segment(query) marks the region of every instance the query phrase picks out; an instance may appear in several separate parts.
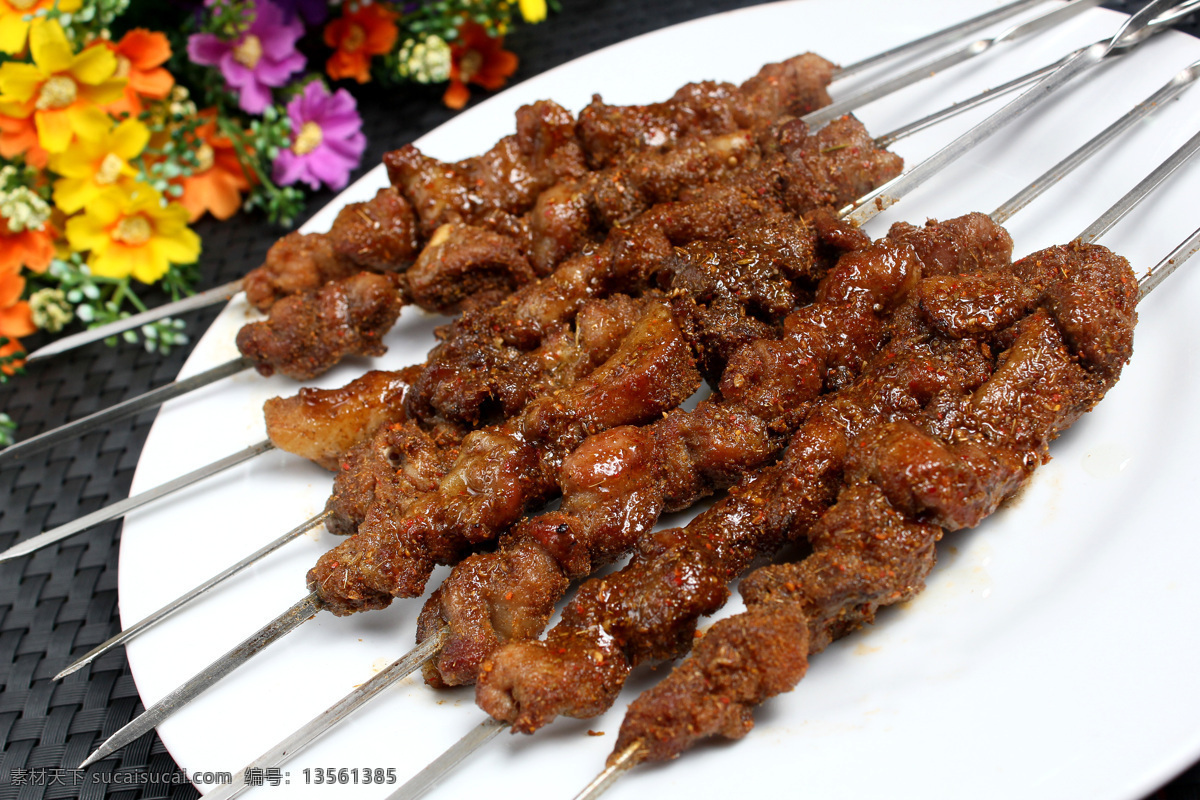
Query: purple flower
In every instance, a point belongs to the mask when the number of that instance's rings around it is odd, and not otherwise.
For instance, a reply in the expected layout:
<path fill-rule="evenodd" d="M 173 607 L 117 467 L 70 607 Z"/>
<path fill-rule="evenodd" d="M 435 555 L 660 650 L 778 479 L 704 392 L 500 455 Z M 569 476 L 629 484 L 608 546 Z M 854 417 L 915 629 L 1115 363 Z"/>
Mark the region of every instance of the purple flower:
<path fill-rule="evenodd" d="M 273 180 L 283 186 L 303 181 L 316 191 L 322 183 L 332 189 L 340 190 L 347 184 L 350 172 L 359 164 L 366 145 L 366 137 L 361 131 L 362 120 L 357 111 L 355 99 L 343 88 L 331 95 L 321 82 L 314 80 L 306 85 L 303 92 L 288 103 L 287 110 L 292 124 L 293 138 L 291 147 L 280 152 L 273 165 Z"/>
<path fill-rule="evenodd" d="M 219 66 L 228 86 L 237 93 L 239 106 L 248 113 L 259 114 L 272 102 L 271 88 L 283 86 L 292 74 L 305 68 L 306 58 L 296 50 L 296 42 L 304 32 L 303 23 L 297 19 L 284 23 L 283 12 L 271 2 L 261 0 L 255 5 L 254 19 L 237 40 L 226 41 L 213 34 L 203 33 L 190 36 L 188 42 L 188 56 L 199 65 Z"/>

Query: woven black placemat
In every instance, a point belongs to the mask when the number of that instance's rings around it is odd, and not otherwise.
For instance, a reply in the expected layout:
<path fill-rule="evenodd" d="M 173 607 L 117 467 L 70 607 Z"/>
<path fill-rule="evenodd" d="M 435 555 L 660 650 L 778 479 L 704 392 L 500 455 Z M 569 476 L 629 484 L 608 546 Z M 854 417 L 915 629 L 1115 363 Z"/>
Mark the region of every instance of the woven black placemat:
<path fill-rule="evenodd" d="M 84 772 L 72 769 L 98 744 L 143 710 L 121 648 L 57 684 L 50 679 L 64 664 L 119 631 L 116 584 L 119 525 L 113 522 L 27 557 L 0 566 L 0 800 L 37 800 L 41 798 L 197 798 L 199 793 L 186 781 L 154 733 Z M 153 414 L 149 412 L 0 472 L 0 549 L 126 496 Z M 0 405 L 19 425 L 22 439 L 172 380 L 191 349 L 184 346 L 165 358 L 130 347 L 112 348 L 96 345 L 30 368 L 27 374 L 0 390 Z M 754 3 L 731 0 L 671 0 L 652 4 L 626 0 L 563 0 L 564 10 L 537 27 L 520 27 L 509 39 L 509 47 L 521 55 L 521 66 L 514 80 L 524 80 L 588 52 L 664 26 Z M 358 94 L 369 144 L 364 170 L 377 163 L 384 152 L 418 137 L 452 116 L 440 103 L 440 90 L 419 88 L 385 94 L 369 89 Z M 242 216 L 226 222 L 203 221 L 196 227 L 204 242 L 204 287 L 235 279 L 259 263 L 279 231 L 270 229 L 258 219 Z M 1200 800 L 1199 764 L 1151 796 L 1158 800 Z M 217 312 L 212 310 L 194 316 L 189 329 L 203 332 Z M 1122 11 L 1142 5 L 1141 0 L 1105 3 Z M 314 196 L 308 209 L 319 209 L 333 197 L 329 194 Z M 1199 27 L 1193 18 L 1180 27 L 1196 35 Z"/>

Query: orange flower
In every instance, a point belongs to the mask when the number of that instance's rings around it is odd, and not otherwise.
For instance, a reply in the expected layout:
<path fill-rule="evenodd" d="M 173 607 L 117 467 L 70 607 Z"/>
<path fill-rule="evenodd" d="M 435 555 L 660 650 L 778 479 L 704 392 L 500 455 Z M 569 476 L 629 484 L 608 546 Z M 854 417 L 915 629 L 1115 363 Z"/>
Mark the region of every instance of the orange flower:
<path fill-rule="evenodd" d="M 23 266 L 33 271 L 41 273 L 46 270 L 55 254 L 54 243 L 55 233 L 51 225 L 45 223 L 40 230 L 24 230 L 17 233 L 11 232 L 6 222 L 0 218 L 0 278 L 8 274 L 17 274 Z"/>
<path fill-rule="evenodd" d="M 323 31 L 325 44 L 335 49 L 326 66 L 327 72 L 332 79 L 353 78 L 362 84 L 370 80 L 370 57 L 389 53 L 397 39 L 396 14 L 378 2 L 367 5 L 345 3 L 343 16 L 328 23 Z"/>
<path fill-rule="evenodd" d="M 142 98 L 165 99 L 174 85 L 174 78 L 162 65 L 171 55 L 170 45 L 164 34 L 143 29 L 130 30 L 118 43 L 104 42 L 117 58 L 116 78 L 128 78 L 123 97 L 105 108 L 117 117 L 125 113 L 136 117 L 143 109 Z"/>
<path fill-rule="evenodd" d="M 503 39 L 490 37 L 482 26 L 474 22 L 467 22 L 460 27 L 458 40 L 451 45 L 452 63 L 450 73 L 450 84 L 442 99 L 448 107 L 458 110 L 464 107 L 470 96 L 466 83 L 475 83 L 489 90 L 500 89 L 517 68 L 518 60 L 516 54 L 502 49 Z"/>
<path fill-rule="evenodd" d="M 29 303 L 19 300 L 25 286 L 25 280 L 14 272 L 0 273 L 0 335 L 11 339 L 32 334 L 36 331 Z"/>
<path fill-rule="evenodd" d="M 38 141 L 38 134 L 33 114 L 34 104 L 32 100 L 25 103 L 0 103 L 0 156 L 9 160 L 22 155 L 31 166 L 42 168 L 47 164 L 48 154 Z"/>
<path fill-rule="evenodd" d="M 23 354 L 24 348 L 19 341 L 12 340 L 5 344 L 0 346 L 0 358 L 12 355 L 19 352 Z M 0 366 L 0 372 L 12 376 L 25 363 L 23 359 L 19 359 L 10 363 L 6 363 Z"/>
<path fill-rule="evenodd" d="M 231 139 L 217 133 L 215 108 L 200 112 L 208 120 L 195 129 L 196 154 L 200 165 L 192 175 L 181 179 L 180 183 L 183 189 L 179 202 L 188 211 L 190 223 L 196 221 L 207 211 L 218 219 L 229 219 L 241 206 L 241 193 L 249 190 L 251 184 L 239 160 Z"/>

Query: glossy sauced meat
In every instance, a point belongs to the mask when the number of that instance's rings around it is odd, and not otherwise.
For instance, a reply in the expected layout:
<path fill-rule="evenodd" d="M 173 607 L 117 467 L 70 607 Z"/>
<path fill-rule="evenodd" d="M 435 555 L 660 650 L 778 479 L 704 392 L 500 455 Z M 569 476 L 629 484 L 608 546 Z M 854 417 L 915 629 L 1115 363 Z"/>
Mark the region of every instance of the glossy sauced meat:
<path fill-rule="evenodd" d="M 412 207 L 393 187 L 380 189 L 372 200 L 362 203 L 352 203 L 342 209 L 328 233 L 303 234 L 296 232 L 285 235 L 271 247 L 263 265 L 249 272 L 242 281 L 249 302 L 261 311 L 267 311 L 278 300 L 291 295 L 316 290 L 329 281 L 347 278 L 364 269 L 375 271 L 403 271 L 412 263 L 420 246 Z"/>
<path fill-rule="evenodd" d="M 632 666 L 646 659 L 673 657 L 686 650 L 697 616 L 714 611 L 725 600 L 725 585 L 757 555 L 770 552 L 785 540 L 799 538 L 835 498 L 843 479 L 849 444 L 875 425 L 905 421 L 917 425 L 929 407 L 935 418 L 956 419 L 950 398 L 967 397 L 995 372 L 1014 374 L 1007 353 L 1011 314 L 994 312 L 1012 307 L 1029 326 L 1048 316 L 1041 309 L 1052 304 L 1063 319 L 1104 319 L 1117 323 L 1110 353 L 1127 353 L 1130 304 L 1125 274 L 1083 258 L 1067 266 L 1044 258 L 1023 260 L 1020 266 L 965 275 L 955 303 L 965 318 L 986 321 L 992 312 L 992 327 L 973 336 L 954 336 L 943 323 L 934 324 L 929 289 L 945 284 L 947 277 L 926 278 L 918 284 L 890 322 L 892 340 L 868 363 L 862 377 L 849 387 L 820 400 L 797 433 L 784 460 L 679 531 L 660 532 L 639 544 L 639 553 L 626 569 L 602 580 L 586 583 L 564 612 L 564 620 L 543 643 L 509 643 L 484 667 L 476 695 L 484 709 L 528 732 L 560 714 L 587 716 L 607 708 Z M 991 288 L 1004 274 L 1021 276 L 1000 303 Z M 1000 481 L 992 498 L 996 503 L 1012 487 Z M 986 484 L 989 473 L 979 469 L 976 485 Z M 665 598 L 661 582 L 678 587 Z M 892 475 L 909 475 L 898 462 Z M 1062 409 L 1070 404 L 1068 395 L 1058 396 Z M 995 506 L 986 502 L 975 511 L 985 513 Z M 1019 398 L 1010 398 L 1014 417 Z M 1105 363 L 1120 363 L 1118 354 Z"/>
<path fill-rule="evenodd" d="M 831 102 L 826 89 L 832 77 L 834 65 L 817 55 L 808 52 L 781 63 L 769 64 L 740 86 L 710 80 L 682 86 L 669 101 L 641 106 L 608 106 L 597 97 L 579 115 L 579 137 L 591 164 L 596 167 L 609 166 L 622 154 L 632 150 L 667 146 L 688 135 L 713 135 L 743 129 L 758 129 L 783 116 L 801 116 Z"/>
<path fill-rule="evenodd" d="M 689 347 L 683 338 L 668 305 L 660 301 L 650 301 L 630 334 L 600 368 L 568 389 L 536 399 L 519 416 L 503 424 L 471 432 L 463 441 L 458 460 L 435 490 L 416 499 L 402 519 L 367 531 L 362 525 L 357 535 L 323 556 L 309 575 L 309 584 L 335 614 L 388 605 L 393 596 L 419 596 L 434 564 L 457 561 L 464 549 L 494 537 L 530 507 L 545 501 L 553 492 L 563 457 L 588 435 L 617 425 L 644 422 L 677 405 L 694 391 L 699 382 Z"/>
<path fill-rule="evenodd" d="M 348 259 L 341 256 L 334 250 L 328 236 L 323 234 L 302 234 L 294 231 L 279 239 L 268 251 L 264 264 L 248 273 L 243 280 L 243 287 L 249 302 L 261 311 L 267 311 L 281 298 L 291 295 L 315 290 L 330 281 L 348 278 L 362 269 Z"/>
<path fill-rule="evenodd" d="M 424 309 L 440 313 L 457 313 L 465 301 L 472 301 L 478 308 L 493 305 L 516 289 L 534 280 L 537 276 L 515 239 L 484 228 L 458 223 L 447 223 L 437 229 L 407 275 L 409 293 L 413 302 Z"/>
<path fill-rule="evenodd" d="M 264 405 L 264 415 L 269 439 L 280 449 L 306 458 L 329 470 L 340 470 L 345 455 L 354 444 L 370 436 L 383 425 L 404 420 L 403 399 L 419 366 L 397 371 L 371 371 L 343 387 L 329 390 L 302 388 L 295 396 L 270 398 Z"/>
<path fill-rule="evenodd" d="M 775 154 L 729 182 L 709 184 L 688 193 L 687 199 L 654 206 L 624 227 L 613 230 L 601 244 L 570 257 L 550 275 L 519 290 L 493 309 L 463 316 L 446 334 L 446 339 L 431 355 L 429 366 L 406 400 L 411 417 L 427 420 L 441 418 L 475 425 L 494 395 L 491 366 L 507 348 L 531 349 L 549 332 L 572 319 L 580 306 L 590 298 L 646 285 L 659 265 L 672 254 L 673 248 L 699 239 L 720 239 L 775 213 L 797 215 L 818 207 L 842 205 L 899 172 L 900 159 L 876 148 L 858 122 L 847 116 L 812 136 L 800 121 L 788 122 L 773 134 Z M 456 389 L 448 391 L 443 382 L 452 381 Z M 466 381 L 475 384 L 463 392 Z"/>
<path fill-rule="evenodd" d="M 387 351 L 381 340 L 398 318 L 402 304 L 395 277 L 389 274 L 360 273 L 349 278 L 329 283 L 311 295 L 292 295 L 276 303 L 267 321 L 246 324 L 237 334 L 237 346 L 243 355 L 254 360 L 258 371 L 268 376 L 277 371 L 297 380 L 309 379 L 322 373 L 348 355 L 378 356 Z"/>
<path fill-rule="evenodd" d="M 412 206 L 395 188 L 390 186 L 379 190 L 370 201 L 348 204 L 340 211 L 327 236 L 335 252 L 340 256 L 364 268 L 379 271 L 404 271 L 411 265 L 421 246 L 421 240 Z"/>
<path fill-rule="evenodd" d="M 1102 397 L 1130 353 L 1137 289 L 1127 263 L 1100 247 L 1074 245 L 1036 253 L 1009 269 L 963 276 L 953 294 L 944 292 L 946 279 L 926 278 L 897 316 L 905 325 L 853 386 L 822 401 L 795 437 L 785 459 L 730 498 L 732 506 L 698 517 L 698 533 L 719 521 L 722 535 L 707 539 L 716 550 L 725 542 L 807 538 L 813 553 L 798 564 L 764 568 L 742 584 L 749 612 L 716 625 L 704 638 L 695 657 L 635 703 L 617 745 L 620 750 L 636 739 L 642 744 L 637 758 L 669 758 L 704 735 L 744 736 L 753 704 L 794 684 L 804 673 L 803 655 L 873 618 L 876 607 L 901 600 L 918 591 L 933 562 L 933 544 L 944 531 L 975 524 L 1012 493 L 1046 455 L 1047 443 Z M 590 612 L 589 621 L 623 644 L 591 653 L 617 679 L 640 657 L 676 655 L 690 640 L 698 606 L 688 607 L 691 590 L 677 592 L 678 613 L 660 613 L 652 634 L 634 644 L 627 617 L 600 614 L 603 604 L 566 609 L 572 619 Z M 572 709 L 592 713 L 606 702 L 602 684 L 575 671 L 571 677 L 583 697 Z M 723 600 L 701 571 L 681 574 L 696 596 Z M 729 559 L 721 566 L 745 568 L 745 559 Z M 746 514 L 745 499 L 758 498 L 752 514 Z M 811 505 L 818 488 L 827 503 Z M 818 458 L 793 457 L 805 448 Z M 968 319 L 977 332 L 961 333 Z M 576 625 L 574 634 L 583 638 L 586 626 Z M 1068 346 L 1066 328 L 1077 330 Z"/>
<path fill-rule="evenodd" d="M 402 404 L 389 403 L 384 415 L 391 424 L 372 438 L 368 433 L 341 460 L 327 508 L 334 516 L 325 524 L 334 533 L 352 535 L 365 520 L 368 528 L 399 524 L 417 493 L 432 491 L 457 459 L 457 449 L 468 430 L 445 423 L 423 426 L 405 417 Z M 618 295 L 590 303 L 581 310 L 575 329 L 565 327 L 536 350 L 517 355 L 507 374 L 505 418 L 517 415 L 532 399 L 567 389 L 611 357 L 637 321 L 645 302 Z"/>
<path fill-rule="evenodd" d="M 517 134 L 504 137 L 483 155 L 454 163 L 442 162 L 425 155 L 411 144 L 383 156 L 390 181 L 413 205 L 424 236 L 428 237 L 441 225 L 449 223 L 481 224 L 492 214 L 519 216 L 531 207 L 540 193 L 561 180 L 579 177 L 586 171 L 583 153 L 576 139 L 575 120 L 569 112 L 551 101 L 540 101 L 517 110 Z"/>
<path fill-rule="evenodd" d="M 414 500 L 423 494 L 434 491 L 455 463 L 466 431 L 447 425 L 426 428 L 411 420 L 398 419 L 382 426 L 344 453 L 335 476 L 334 489 L 325 507 L 332 515 L 326 522 L 327 529 L 336 534 L 353 535 L 364 522 L 379 524 L 379 518 L 402 517 Z"/>
<path fill-rule="evenodd" d="M 744 314 L 759 313 L 767 335 L 760 348 L 744 343 L 736 329 L 731 334 L 741 345 L 716 393 L 692 412 L 674 411 L 645 427 L 622 426 L 588 438 L 566 460 L 559 476 L 564 501 L 557 511 L 524 520 L 502 538 L 497 552 L 472 556 L 460 563 L 424 608 L 417 637 L 424 638 L 445 622 L 452 636 L 425 674 L 435 684 L 473 683 L 480 662 L 504 640 L 539 633 L 570 580 L 585 576 L 624 552 L 649 530 L 664 508 L 682 509 L 768 460 L 786 438 L 787 418 L 822 389 L 826 363 L 858 362 L 877 346 L 881 330 L 872 307 L 891 308 L 883 296 L 850 304 L 836 298 L 817 311 L 810 307 L 787 318 L 792 332 L 779 339 L 784 316 L 799 300 L 787 277 L 810 280 L 821 272 L 814 264 L 814 230 L 791 219 L 770 221 L 726 242 L 698 242 L 680 250 L 663 269 L 671 285 L 686 283 L 693 291 L 688 304 L 697 316 L 705 316 L 697 301 L 731 300 Z M 844 329 L 833 338 L 805 319 Z"/>

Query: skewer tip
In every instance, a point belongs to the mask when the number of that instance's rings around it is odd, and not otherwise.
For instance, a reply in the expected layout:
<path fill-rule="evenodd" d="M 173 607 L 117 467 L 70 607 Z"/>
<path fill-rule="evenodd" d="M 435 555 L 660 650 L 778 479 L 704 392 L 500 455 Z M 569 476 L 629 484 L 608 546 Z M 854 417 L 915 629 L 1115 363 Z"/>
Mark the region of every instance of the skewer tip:
<path fill-rule="evenodd" d="M 87 662 L 80 660 L 65 668 L 52 678 L 53 681 L 58 681 L 75 672 L 87 663 Z"/>
<path fill-rule="evenodd" d="M 105 745 L 103 745 L 90 755 L 79 765 L 78 769 L 84 769 L 104 758 L 111 753 L 105 752 Z"/>
<path fill-rule="evenodd" d="M 572 800 L 594 800 L 602 795 L 606 791 L 626 772 L 641 761 L 637 756 L 642 747 L 641 740 L 635 740 L 617 755 L 580 793 L 575 796 Z"/>

